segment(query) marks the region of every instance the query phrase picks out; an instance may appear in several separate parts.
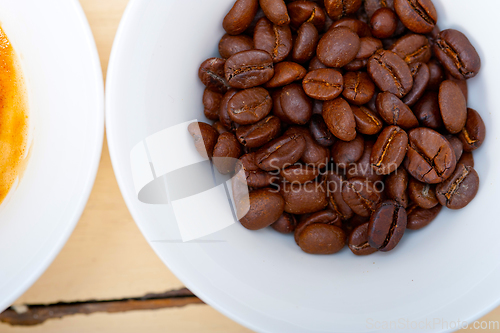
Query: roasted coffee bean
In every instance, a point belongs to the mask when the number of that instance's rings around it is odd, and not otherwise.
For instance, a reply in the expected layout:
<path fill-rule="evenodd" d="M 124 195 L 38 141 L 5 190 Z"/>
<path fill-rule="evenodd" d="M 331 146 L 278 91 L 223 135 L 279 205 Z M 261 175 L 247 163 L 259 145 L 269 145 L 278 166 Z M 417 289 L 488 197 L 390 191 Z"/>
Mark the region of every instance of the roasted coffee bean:
<path fill-rule="evenodd" d="M 279 26 L 274 24 L 265 17 L 259 20 L 256 25 L 254 31 L 254 38 L 253 40 L 255 49 L 261 50 L 265 51 L 271 55 L 274 63 L 282 62 L 290 53 L 292 49 L 292 34 L 289 26 Z"/>
<path fill-rule="evenodd" d="M 257 86 L 265 83 L 271 79 L 274 75 L 273 60 L 269 53 L 261 50 L 250 50 L 238 53 L 230 57 L 226 62 L 224 67 L 225 77 L 230 86 L 240 89 L 245 89 Z"/>
<path fill-rule="evenodd" d="M 385 8 L 394 9 L 394 1 L 392 0 L 365 0 L 364 3 L 364 8 L 368 18 L 371 18 L 374 13 L 379 9 L 381 8 Z"/>
<path fill-rule="evenodd" d="M 368 62 L 367 69 L 372 79 L 378 87 L 378 88 L 384 92 L 390 92 L 400 98 L 404 96 L 412 89 L 413 83 L 413 79 L 409 67 L 401 58 L 391 51 L 383 50 L 379 50 L 372 56 Z"/>
<path fill-rule="evenodd" d="M 367 23 L 369 22 L 369 18 L 364 9 L 363 6 L 356 12 L 355 18 L 365 23 Z"/>
<path fill-rule="evenodd" d="M 372 167 L 378 174 L 386 175 L 395 171 L 403 161 L 406 154 L 408 143 L 408 135 L 404 130 L 397 126 L 387 126 L 380 134 L 373 148 L 370 160 Z"/>
<path fill-rule="evenodd" d="M 223 97 L 223 95 L 217 92 L 215 92 L 207 88 L 205 88 L 203 96 L 204 113 L 207 118 L 211 120 L 218 120 L 219 118 L 219 112 L 221 101 Z"/>
<path fill-rule="evenodd" d="M 348 64 L 343 67 L 345 71 L 345 75 L 350 73 L 351 72 L 361 72 L 365 73 L 366 72 L 366 68 L 369 60 L 367 59 L 355 59 L 355 60 Z"/>
<path fill-rule="evenodd" d="M 285 211 L 294 214 L 305 214 L 317 212 L 325 208 L 328 204 L 326 196 L 326 191 L 323 184 L 312 182 L 304 184 L 293 184 L 286 182 L 280 186 L 280 192 L 285 201 Z"/>
<path fill-rule="evenodd" d="M 249 196 L 249 192 L 255 190 L 254 188 L 250 188 L 246 182 L 245 177 L 245 173 L 241 171 L 232 177 L 231 178 L 231 187 L 232 195 L 236 216 L 238 220 L 242 217 L 249 211 L 250 207 Z M 236 169 L 239 168 L 240 160 L 236 164 Z"/>
<path fill-rule="evenodd" d="M 418 230 L 428 225 L 437 217 L 441 210 L 443 206 L 438 205 L 431 209 L 426 209 L 422 208 L 415 204 L 407 209 L 407 229 L 414 230 Z"/>
<path fill-rule="evenodd" d="M 450 80 L 442 81 L 439 91 L 439 105 L 440 111 L 445 128 L 452 134 L 458 133 L 464 128 L 467 118 L 467 110 L 466 101 L 458 85 L 454 82 Z"/>
<path fill-rule="evenodd" d="M 308 70 L 311 71 L 318 69 L 327 68 L 327 66 L 322 63 L 321 62 L 317 56 L 314 56 L 309 63 L 309 65 Z"/>
<path fill-rule="evenodd" d="M 440 34 L 441 30 L 437 24 L 435 24 L 433 30 L 429 33 L 427 35 L 428 38 L 430 43 L 433 45 L 438 37 L 439 37 L 439 32 Z"/>
<path fill-rule="evenodd" d="M 287 5 L 288 12 L 290 17 L 290 24 L 294 29 L 298 29 L 304 22 L 310 22 L 315 25 L 315 26 L 318 31 L 322 31 L 325 25 L 326 15 L 323 9 L 316 3 L 312 1 L 300 0 L 291 3 Z"/>
<path fill-rule="evenodd" d="M 319 224 L 330 225 L 339 227 L 343 226 L 341 221 L 336 213 L 328 209 L 326 210 L 319 211 L 312 214 L 302 215 L 298 225 L 297 225 L 294 236 L 295 241 L 299 246 L 299 241 L 300 235 L 307 227 L 313 224 Z"/>
<path fill-rule="evenodd" d="M 349 105 L 343 98 L 339 97 L 338 98 L 330 101 L 326 101 L 323 106 L 323 110 L 322 114 L 325 122 L 327 124 L 328 128 L 333 135 L 343 141 L 351 141 L 355 139 L 356 135 L 356 121 Z"/>
<path fill-rule="evenodd" d="M 461 90 L 464 96 L 466 101 L 468 100 L 468 89 L 467 80 L 459 79 L 457 79 L 450 74 L 449 72 L 445 72 L 445 79 L 454 81 L 459 87 Z"/>
<path fill-rule="evenodd" d="M 342 221 L 342 227 L 344 231 L 345 231 L 347 235 L 351 235 L 354 230 L 355 229 L 359 226 L 363 224 L 368 222 L 369 218 L 370 217 L 362 217 L 358 215 L 354 215 L 351 219 L 344 221 Z"/>
<path fill-rule="evenodd" d="M 349 142 L 338 140 L 333 146 L 331 152 L 332 159 L 336 163 L 338 167 L 345 169 L 350 165 L 356 162 L 360 159 L 363 154 L 364 148 L 364 140 L 362 135 L 357 135 L 355 139 Z"/>
<path fill-rule="evenodd" d="M 454 172 L 451 176 L 436 187 L 436 194 L 437 198 L 442 205 L 452 209 L 460 209 L 465 207 L 473 200 L 477 193 L 479 188 L 479 177 L 474 168 L 463 164 L 459 164 Z"/>
<path fill-rule="evenodd" d="M 481 65 L 480 58 L 476 50 L 465 35 L 457 30 L 449 29 L 441 31 L 441 32 L 433 47 L 433 51 L 437 58 L 443 65 L 447 71 L 451 73 L 456 79 L 468 79 L 474 77 L 479 72 Z"/>
<path fill-rule="evenodd" d="M 394 0 L 395 11 L 404 25 L 410 30 L 416 33 L 425 34 L 432 31 L 437 21 L 438 17 L 437 12 L 431 0 Z"/>
<path fill-rule="evenodd" d="M 283 25 L 288 25 L 290 22 L 290 18 L 288 14 L 287 8 L 284 0 L 259 0 L 260 6 L 267 18 L 275 24 L 280 26 Z"/>
<path fill-rule="evenodd" d="M 375 142 L 371 140 L 365 139 L 365 142 L 363 154 L 359 160 L 354 164 L 350 165 L 347 170 L 346 175 L 347 179 L 360 178 L 365 179 L 373 183 L 379 182 L 383 180 L 383 176 L 379 175 L 372 169 L 370 161 L 373 148 Z"/>
<path fill-rule="evenodd" d="M 453 148 L 446 138 L 434 130 L 427 128 L 417 128 L 409 131 L 409 142 L 407 156 L 405 162 L 405 166 L 407 170 L 413 177 L 422 182 L 432 184 L 440 183 L 449 178 L 452 174 L 456 166 L 456 157 Z"/>
<path fill-rule="evenodd" d="M 355 59 L 360 47 L 360 40 L 357 34 L 350 29 L 345 27 L 338 27 L 328 31 L 328 32 L 323 35 L 318 44 L 317 51 L 317 56 L 322 63 L 329 67 L 342 67 Z"/>
<path fill-rule="evenodd" d="M 322 110 L 324 102 L 320 100 L 314 99 L 313 100 L 313 115 L 316 114 L 322 114 Z"/>
<path fill-rule="evenodd" d="M 423 63 L 427 63 L 430 59 L 432 55 L 431 46 L 430 48 L 429 42 L 426 36 L 415 34 L 407 34 L 396 41 L 392 46 L 390 50 L 396 54 L 402 59 L 409 65 L 419 62 Z"/>
<path fill-rule="evenodd" d="M 443 123 L 439 107 L 438 93 L 433 91 L 427 91 L 417 103 L 413 108 L 414 114 L 418 120 L 421 125 L 433 129 L 438 129 L 442 127 Z"/>
<path fill-rule="evenodd" d="M 219 134 L 221 134 L 227 132 L 229 132 L 229 129 L 224 126 L 221 121 L 217 121 L 212 125 L 216 130 Z"/>
<path fill-rule="evenodd" d="M 284 169 L 280 171 L 281 176 L 287 181 L 291 183 L 298 184 L 302 184 L 310 182 L 316 178 L 319 174 L 319 170 L 313 167 L 308 166 L 298 164 L 300 165 L 294 165 Z"/>
<path fill-rule="evenodd" d="M 368 59 L 367 58 L 363 59 L 359 59 L 357 58 L 351 62 L 343 67 L 342 69 L 343 69 L 345 73 L 344 75 L 350 74 L 350 72 L 361 72 L 366 75 L 365 70 L 365 69 L 368 63 Z M 357 56 L 360 56 L 360 52 L 365 52 L 360 49 L 360 51 Z M 366 56 L 362 54 L 361 54 L 361 56 Z M 345 76 L 343 80 L 346 80 Z M 370 38 L 372 37 L 368 37 L 366 38 Z M 369 78 L 369 76 L 366 77 Z M 370 57 L 369 55 L 368 58 Z"/>
<path fill-rule="evenodd" d="M 289 234 L 294 232 L 296 228 L 297 224 L 297 222 L 295 216 L 291 214 L 284 212 L 278 220 L 271 225 L 272 228 L 277 231 L 283 234 Z"/>
<path fill-rule="evenodd" d="M 434 207 L 439 204 L 439 203 L 436 197 L 435 185 L 428 184 L 420 182 L 413 178 L 411 178 L 408 186 L 408 190 L 411 201 L 421 207 L 425 209 L 430 209 Z"/>
<path fill-rule="evenodd" d="M 434 91 L 438 91 L 441 83 L 444 79 L 444 72 L 442 67 L 440 63 L 435 59 L 431 59 L 427 64 L 429 68 L 430 75 L 429 82 L 427 89 Z"/>
<path fill-rule="evenodd" d="M 341 228 L 343 227 L 342 222 L 336 214 L 327 208 L 326 210 L 319 211 L 314 213 L 301 215 L 298 221 L 298 224 L 295 231 L 294 236 L 295 241 L 299 246 L 299 238 L 302 232 L 310 226 L 314 224 L 320 224 L 334 226 Z"/>
<path fill-rule="evenodd" d="M 399 19 L 396 14 L 396 27 L 394 32 L 390 38 L 395 38 L 404 34 L 407 32 L 407 28 L 404 25 Z M 394 11 L 394 10 L 393 6 L 386 6 L 389 8 Z M 387 1 L 392 3 L 392 0 Z M 387 40 L 389 38 L 387 38 L 383 40 Z M 392 44 L 391 42 L 390 44 Z M 391 7 L 393 8 L 390 8 Z"/>
<path fill-rule="evenodd" d="M 334 22 L 331 26 L 328 31 L 340 27 L 346 27 L 350 29 L 357 34 L 360 38 L 365 37 L 370 37 L 371 35 L 370 29 L 368 25 L 366 23 L 354 18 L 348 17 L 346 17 Z"/>
<path fill-rule="evenodd" d="M 284 86 L 292 83 L 295 81 L 301 80 L 305 77 L 307 72 L 304 67 L 296 63 L 292 62 L 285 61 L 279 63 L 274 66 L 274 76 L 268 82 L 264 84 L 264 87 L 269 88 L 275 88 Z"/>
<path fill-rule="evenodd" d="M 213 91 L 221 93 L 225 93 L 229 88 L 228 82 L 226 81 L 224 72 L 225 64 L 226 60 L 219 58 L 209 58 L 201 64 L 199 70 L 198 75 L 202 83 L 208 88 Z"/>
<path fill-rule="evenodd" d="M 265 228 L 277 221 L 283 213 L 284 207 L 284 199 L 280 194 L 269 188 L 262 188 L 250 192 L 249 197 L 249 211 L 240 220 L 241 224 L 246 228 L 250 230 L 257 230 Z M 248 206 L 248 203 L 236 201 L 236 207 Z"/>
<path fill-rule="evenodd" d="M 279 107 L 281 110 L 281 118 L 280 116 L 280 112 L 276 112 L 276 102 L 274 112 L 279 117 L 284 121 L 290 123 L 302 125 L 307 123 L 312 115 L 312 101 L 305 93 L 301 85 L 293 83 L 282 88 L 279 94 Z"/>
<path fill-rule="evenodd" d="M 480 147 L 484 141 L 486 134 L 486 130 L 485 125 L 481 117 L 477 111 L 468 107 L 467 112 L 467 118 L 465 126 L 460 133 L 458 137 L 462 141 L 463 145 L 463 151 L 470 152 Z"/>
<path fill-rule="evenodd" d="M 298 63 L 304 63 L 312 59 L 315 53 L 319 38 L 318 32 L 316 28 L 313 23 L 308 22 L 304 22 L 300 27 L 297 32 L 297 37 L 294 43 L 292 53 L 292 60 Z"/>
<path fill-rule="evenodd" d="M 250 25 L 257 12 L 259 6 L 258 4 L 258 0 L 237 0 L 232 8 L 229 12 L 225 17 L 223 21 L 223 27 L 226 32 L 231 35 L 238 35 L 245 31 Z"/>
<path fill-rule="evenodd" d="M 199 68 L 199 78 L 206 87 L 203 96 L 204 114 L 215 124 L 194 123 L 187 127 L 201 156 L 211 160 L 221 174 L 235 173 L 232 182 L 236 213 L 245 227 L 255 230 L 270 226 L 284 234 L 295 232 L 296 243 L 307 253 L 324 254 L 340 252 L 350 234 L 349 245 L 353 254 L 362 255 L 391 250 L 398 244 L 406 229 L 421 229 L 435 219 L 443 205 L 453 209 L 463 208 L 476 196 L 479 184 L 471 151 L 480 147 L 485 138 L 485 125 L 477 111 L 466 108 L 468 93 L 467 79 L 477 75 L 481 65 L 478 53 L 464 34 L 452 29 L 441 31 L 436 23 L 437 14 L 431 0 L 237 0 L 222 24 L 227 33 L 219 41 L 219 58 L 208 58 Z"/>
<path fill-rule="evenodd" d="M 353 14 L 360 8 L 362 4 L 362 0 L 325 0 L 324 5 L 328 15 L 334 20 L 338 20 L 343 17 L 347 15 Z"/>
<path fill-rule="evenodd" d="M 474 167 L 474 161 L 473 154 L 470 152 L 464 152 L 458 162 L 457 165 L 460 164 L 464 164 L 465 166 Z"/>
<path fill-rule="evenodd" d="M 360 71 L 365 69 L 368 62 L 368 60 L 366 59 L 356 59 L 351 62 L 343 67 L 347 72 L 355 72 Z"/>
<path fill-rule="evenodd" d="M 318 114 L 313 114 L 310 121 L 309 126 L 311 134 L 315 141 L 320 145 L 325 147 L 329 147 L 335 143 L 335 138 L 328 128 L 322 116 Z"/>
<path fill-rule="evenodd" d="M 330 169 L 327 174 L 326 180 L 327 194 L 328 204 L 329 208 L 337 214 L 341 220 L 345 221 L 353 217 L 353 212 L 351 208 L 347 204 L 344 200 L 342 194 L 343 182 L 345 181 L 341 175 Z"/>
<path fill-rule="evenodd" d="M 395 32 L 397 27 L 398 19 L 394 11 L 388 8 L 380 8 L 373 14 L 370 20 L 371 32 L 373 36 L 382 39 L 391 37 Z"/>
<path fill-rule="evenodd" d="M 244 34 L 245 34 L 249 36 L 253 36 L 256 24 L 261 18 L 265 17 L 265 15 L 262 9 L 259 7 L 255 16 L 248 28 L 245 30 Z"/>
<path fill-rule="evenodd" d="M 430 74 L 428 66 L 424 63 L 415 63 L 410 65 L 410 69 L 412 73 L 413 79 L 413 87 L 411 91 L 403 98 L 403 101 L 406 105 L 411 106 L 418 102 L 425 92 L 429 82 Z"/>
<path fill-rule="evenodd" d="M 368 59 L 378 50 L 383 48 L 382 42 L 379 39 L 371 37 L 362 37 L 364 38 L 360 38 L 360 48 L 356 56 L 356 59 Z"/>
<path fill-rule="evenodd" d="M 265 118 L 257 123 L 250 125 L 244 126 L 240 126 L 236 131 L 236 136 L 239 142 L 243 145 L 249 148 L 256 148 L 261 146 L 267 143 L 276 137 L 280 132 L 281 127 L 280 122 L 278 118 L 274 116 L 270 116 Z"/>
<path fill-rule="evenodd" d="M 346 240 L 346 235 L 342 228 L 333 225 L 317 223 L 315 223 L 306 227 L 300 234 L 298 244 L 303 251 L 309 254 L 333 254 L 339 252 L 344 247 Z"/>
<path fill-rule="evenodd" d="M 345 202 L 352 210 L 355 214 L 366 217 L 371 215 L 375 210 L 375 208 L 381 200 L 381 194 L 374 184 L 362 178 L 353 178 L 343 184 L 342 195 Z"/>
<path fill-rule="evenodd" d="M 357 215 L 352 215 L 354 216 L 350 219 L 346 221 L 343 221 L 343 224 L 344 230 L 347 230 L 347 232 L 351 233 L 354 229 L 361 225 L 366 223 L 369 221 L 369 217 L 364 217 Z"/>
<path fill-rule="evenodd" d="M 275 116 L 279 118 L 282 122 L 287 124 L 291 124 L 291 122 L 287 115 L 284 112 L 281 106 L 281 93 L 282 91 L 283 90 L 280 89 L 272 91 L 273 108 L 272 111 Z"/>
<path fill-rule="evenodd" d="M 255 160 L 255 153 L 250 153 L 242 156 L 236 164 L 235 171 L 236 175 L 242 168 L 245 173 L 245 181 L 247 186 L 253 188 L 261 188 L 266 187 L 279 180 L 279 178 L 277 175 L 263 171 L 257 164 Z M 239 179 L 237 176 L 232 179 Z"/>
<path fill-rule="evenodd" d="M 407 171 L 403 167 L 399 167 L 396 171 L 392 173 L 386 178 L 385 183 L 385 191 L 388 198 L 393 200 L 403 207 L 405 208 L 408 207 L 409 201 L 408 191 L 409 181 L 409 177 Z"/>
<path fill-rule="evenodd" d="M 396 38 L 388 38 L 381 40 L 384 48 L 388 50 L 390 50 L 390 49 L 397 40 Z"/>
<path fill-rule="evenodd" d="M 295 163 L 302 157 L 306 147 L 306 143 L 304 137 L 301 135 L 292 134 L 294 135 L 284 135 L 270 142 L 258 150 L 255 155 L 255 161 L 260 168 L 266 171 L 278 170 Z"/>
<path fill-rule="evenodd" d="M 341 73 L 334 69 L 328 69 L 319 69 L 311 71 L 306 75 L 302 83 L 305 93 L 312 98 L 320 100 L 331 100 L 337 98 L 342 93 L 344 81 Z"/>
<path fill-rule="evenodd" d="M 378 250 L 372 247 L 368 242 L 368 231 L 369 223 L 364 223 L 353 230 L 349 237 L 348 245 L 351 251 L 356 255 L 360 256 L 373 254 Z"/>
<path fill-rule="evenodd" d="M 220 56 L 226 59 L 237 53 L 244 51 L 253 50 L 253 39 L 248 36 L 244 35 L 240 35 L 234 36 L 227 34 L 225 34 L 221 39 L 218 47 Z"/>
<path fill-rule="evenodd" d="M 410 129 L 418 126 L 419 124 L 417 119 L 409 107 L 405 104 L 398 97 L 393 94 L 389 92 L 378 93 L 376 104 L 379 115 L 383 118 L 385 122 L 389 124 L 398 126 L 404 129 Z"/>
<path fill-rule="evenodd" d="M 285 133 L 285 135 L 302 135 L 304 138 L 306 143 L 306 147 L 303 154 L 302 153 L 301 161 L 308 165 L 316 167 L 321 168 L 325 167 L 328 163 L 330 159 L 330 150 L 327 148 L 320 145 L 314 140 L 309 131 L 306 127 L 293 126 L 288 129 Z"/>
<path fill-rule="evenodd" d="M 188 130 L 194 141 L 195 147 L 201 156 L 206 159 L 212 158 L 214 148 L 217 142 L 219 134 L 211 125 L 201 122 L 194 122 L 188 125 Z"/>
<path fill-rule="evenodd" d="M 367 23 L 369 22 L 369 18 L 366 13 L 363 7 L 361 7 L 356 13 L 355 18 L 365 23 Z"/>
<path fill-rule="evenodd" d="M 242 152 L 242 148 L 240 144 L 233 133 L 227 132 L 219 135 L 218 139 L 213 151 L 213 163 L 216 167 L 220 174 L 226 175 L 235 170 L 235 166 L 237 159 L 241 156 Z"/>
<path fill-rule="evenodd" d="M 242 90 L 237 93 L 229 100 L 228 107 L 228 113 L 231 119 L 238 124 L 243 125 L 248 125 L 253 124 L 261 120 L 268 115 L 272 108 L 272 99 L 266 89 L 259 87 Z"/>
<path fill-rule="evenodd" d="M 461 140 L 458 137 L 454 135 L 448 134 L 449 135 L 445 135 L 445 137 L 450 143 L 453 149 L 457 161 L 460 160 L 461 157 L 463 153 L 463 144 Z"/>
<path fill-rule="evenodd" d="M 219 114 L 219 119 L 223 125 L 231 131 L 235 130 L 239 125 L 234 122 L 229 115 L 228 108 L 228 106 L 229 102 L 236 93 L 238 93 L 238 90 L 234 89 L 230 89 L 224 96 L 221 101 L 220 105 Z"/>
<path fill-rule="evenodd" d="M 368 229 L 368 241 L 371 246 L 383 252 L 389 251 L 395 248 L 403 236 L 406 229 L 407 221 L 407 216 L 406 211 L 404 208 L 394 201 L 385 201 L 378 205 L 375 211 L 370 218 Z"/>
<path fill-rule="evenodd" d="M 357 105 L 362 105 L 370 101 L 373 96 L 375 92 L 375 85 L 370 78 L 370 76 L 365 72 L 349 72 L 344 75 L 344 89 L 342 93 L 345 99 L 346 99 L 351 103 Z"/>
<path fill-rule="evenodd" d="M 376 112 L 376 100 L 380 91 L 377 89 L 373 97 L 369 102 L 364 105 L 371 110 L 371 111 Z"/>
<path fill-rule="evenodd" d="M 376 134 L 382 130 L 383 125 L 382 121 L 376 113 L 364 106 L 356 107 L 358 106 L 351 106 L 352 111 L 356 121 L 356 130 L 361 133 L 367 135 L 372 135 Z"/>
<path fill-rule="evenodd" d="M 409 32 L 409 31 L 406 27 L 401 21 L 398 16 L 396 31 L 393 35 L 393 37 L 401 36 Z"/>

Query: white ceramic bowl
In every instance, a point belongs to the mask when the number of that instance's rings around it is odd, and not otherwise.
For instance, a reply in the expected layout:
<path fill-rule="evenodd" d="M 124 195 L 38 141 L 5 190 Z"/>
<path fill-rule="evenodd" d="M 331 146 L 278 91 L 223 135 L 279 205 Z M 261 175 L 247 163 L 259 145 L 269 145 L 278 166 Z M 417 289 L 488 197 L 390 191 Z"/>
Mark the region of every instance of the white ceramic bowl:
<path fill-rule="evenodd" d="M 84 208 L 94 181 L 102 147 L 104 121 L 103 110 L 103 85 L 101 69 L 93 37 L 84 14 L 77 0 L 0 0 L 0 22 L 18 55 L 23 69 L 29 96 L 31 133 L 31 154 L 27 168 L 17 187 L 13 189 L 0 208 L 0 311 L 12 303 L 42 274 L 58 253 L 71 233 Z"/>
<path fill-rule="evenodd" d="M 201 99 L 203 88 L 196 75 L 202 60 L 217 54 L 217 44 L 223 33 L 221 22 L 234 0 L 207 1 L 131 0 L 123 19 L 113 49 L 107 83 L 107 134 L 114 169 L 125 200 L 140 229 L 160 258 L 199 297 L 229 317 L 254 330 L 264 332 L 374 332 L 391 322 L 396 331 L 417 325 L 417 331 L 451 331 L 457 328 L 456 321 L 471 321 L 493 309 L 500 301 L 500 247 L 496 245 L 500 234 L 497 211 L 499 179 L 494 170 L 498 169 L 500 114 L 496 113 L 500 72 L 497 56 L 500 52 L 496 30 L 499 2 L 491 0 L 435 0 L 441 28 L 457 28 L 467 33 L 482 57 L 481 75 L 469 81 L 469 105 L 479 111 L 485 120 L 488 132 L 485 144 L 475 154 L 477 170 L 481 178 L 481 187 L 476 199 L 463 211 L 443 210 L 438 219 L 421 231 L 408 233 L 392 253 L 379 253 L 366 257 L 356 257 L 347 249 L 334 256 L 310 256 L 300 251 L 291 238 L 269 230 L 251 232 L 236 223 L 195 241 L 183 243 L 180 239 L 191 239 L 175 219 L 187 220 L 201 210 L 197 205 L 147 204 L 140 201 L 162 202 L 160 186 L 156 195 L 139 201 L 137 191 L 153 178 L 144 144 L 148 146 L 155 172 L 175 170 L 184 158 L 196 153 L 183 123 L 202 116 Z M 205 205 L 207 224 L 214 221 L 209 205 Z M 172 195 L 168 178 L 167 197 Z M 186 188 L 194 184 L 185 179 Z M 187 221 L 199 226 L 200 221 Z M 194 172 L 192 182 L 197 182 Z"/>

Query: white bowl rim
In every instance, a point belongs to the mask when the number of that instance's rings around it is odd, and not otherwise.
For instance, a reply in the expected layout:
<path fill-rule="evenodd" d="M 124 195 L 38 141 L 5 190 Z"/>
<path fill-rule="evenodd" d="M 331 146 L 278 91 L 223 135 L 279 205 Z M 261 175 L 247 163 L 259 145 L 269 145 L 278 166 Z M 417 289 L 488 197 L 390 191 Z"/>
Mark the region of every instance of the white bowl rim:
<path fill-rule="evenodd" d="M 91 61 L 94 72 L 91 76 L 95 77 L 96 96 L 97 101 L 94 112 L 97 114 L 95 127 L 102 130 L 96 131 L 97 135 L 93 149 L 94 152 L 90 158 L 90 168 L 87 173 L 88 176 L 85 187 L 80 191 L 78 202 L 78 208 L 73 213 L 66 226 L 65 230 L 60 233 L 58 240 L 54 244 L 49 253 L 39 265 L 28 276 L 22 283 L 19 283 L 18 288 L 10 291 L 9 296 L 0 301 L 0 309 L 6 308 L 12 304 L 17 299 L 44 273 L 65 245 L 77 224 L 83 212 L 88 200 L 95 181 L 102 151 L 104 136 L 104 84 L 100 60 L 94 38 L 86 16 L 78 0 L 71 0 L 72 5 L 85 37 L 89 52 L 88 57 Z"/>

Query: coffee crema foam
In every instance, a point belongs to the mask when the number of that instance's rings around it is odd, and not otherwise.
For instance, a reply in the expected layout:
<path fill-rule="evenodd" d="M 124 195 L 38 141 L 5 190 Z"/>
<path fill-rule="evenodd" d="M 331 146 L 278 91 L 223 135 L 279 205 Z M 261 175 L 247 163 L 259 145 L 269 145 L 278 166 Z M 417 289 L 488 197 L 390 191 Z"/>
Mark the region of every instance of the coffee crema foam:
<path fill-rule="evenodd" d="M 26 164 L 28 152 L 29 115 L 28 108 L 27 92 L 21 67 L 16 53 L 4 31 L 0 28 L 0 120 L 0 203 L 4 200 L 7 195 L 24 169 Z"/>

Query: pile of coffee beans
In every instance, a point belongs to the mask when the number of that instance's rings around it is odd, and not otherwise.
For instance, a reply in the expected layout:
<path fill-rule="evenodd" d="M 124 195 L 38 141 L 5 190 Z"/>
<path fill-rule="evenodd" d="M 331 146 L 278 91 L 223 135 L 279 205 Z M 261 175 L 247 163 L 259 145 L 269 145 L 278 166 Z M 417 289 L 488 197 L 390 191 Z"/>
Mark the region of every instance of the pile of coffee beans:
<path fill-rule="evenodd" d="M 340 251 L 346 244 L 355 255 L 364 255 L 394 249 L 407 229 L 416 230 L 424 227 L 434 220 L 444 206 L 450 209 L 461 209 L 471 202 L 478 191 L 479 181 L 471 152 L 480 147 L 485 138 L 485 126 L 479 112 L 467 107 L 467 79 L 474 77 L 480 69 L 480 57 L 464 33 L 451 29 L 441 31 L 436 24 L 438 16 L 431 0 L 289 0 L 237 0 L 222 22 L 226 33 L 219 42 L 220 57 L 206 59 L 199 69 L 199 77 L 206 88 L 203 96 L 204 114 L 215 123 L 193 123 L 188 128 L 200 153 L 211 159 L 221 174 L 244 173 L 249 190 L 249 211 L 239 220 L 246 229 L 255 230 L 270 227 L 283 234 L 294 233 L 295 241 L 303 251 L 313 254 L 331 254 Z M 233 195 L 237 206 L 244 201 L 233 189 Z"/>

